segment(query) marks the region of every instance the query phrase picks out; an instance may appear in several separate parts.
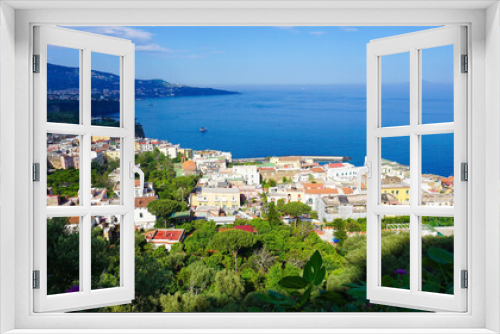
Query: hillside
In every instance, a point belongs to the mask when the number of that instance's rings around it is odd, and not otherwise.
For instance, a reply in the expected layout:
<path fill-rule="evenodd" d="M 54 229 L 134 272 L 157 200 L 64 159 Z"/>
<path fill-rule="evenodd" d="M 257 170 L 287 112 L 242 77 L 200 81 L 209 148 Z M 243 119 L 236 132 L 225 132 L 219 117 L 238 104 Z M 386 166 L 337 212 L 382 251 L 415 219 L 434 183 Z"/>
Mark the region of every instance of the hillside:
<path fill-rule="evenodd" d="M 160 79 L 155 79 L 151 80 L 135 80 L 135 85 L 136 99 L 189 96 L 225 95 L 240 94 L 236 92 L 210 88 L 206 88 L 192 87 L 178 84 L 174 84 Z M 72 100 L 71 95 L 78 94 L 79 80 L 79 68 L 62 66 L 48 63 L 47 89 L 53 100 Z M 119 84 L 120 86 L 119 76 L 110 73 L 98 71 L 91 71 L 92 95 L 94 99 L 113 101 L 118 100 Z"/>

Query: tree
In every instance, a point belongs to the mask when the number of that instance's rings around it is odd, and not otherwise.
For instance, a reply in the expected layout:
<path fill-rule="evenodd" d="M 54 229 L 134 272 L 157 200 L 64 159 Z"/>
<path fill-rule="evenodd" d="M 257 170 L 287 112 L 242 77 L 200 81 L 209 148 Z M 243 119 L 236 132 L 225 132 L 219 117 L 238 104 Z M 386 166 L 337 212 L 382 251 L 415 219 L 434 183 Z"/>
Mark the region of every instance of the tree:
<path fill-rule="evenodd" d="M 187 267 L 183 268 L 179 273 L 178 278 L 183 281 L 183 285 L 187 288 L 190 293 L 198 294 L 203 292 L 208 286 L 213 276 L 213 269 L 209 268 L 201 261 L 197 261 L 192 263 Z"/>
<path fill-rule="evenodd" d="M 269 208 L 267 216 L 271 225 L 278 225 L 280 222 L 280 216 L 276 208 L 276 206 L 273 201 L 269 204 Z"/>
<path fill-rule="evenodd" d="M 298 217 L 311 211 L 311 207 L 306 204 L 299 202 L 289 202 L 280 208 L 280 212 L 281 211 L 286 214 L 295 219 L 295 229 L 297 225 Z"/>
<path fill-rule="evenodd" d="M 347 238 L 346 227 L 346 223 L 343 219 L 337 218 L 332 223 L 335 229 L 334 235 L 339 241 L 340 246 L 342 246 L 344 242 Z"/>
<path fill-rule="evenodd" d="M 234 257 L 235 269 L 236 274 L 238 270 L 238 264 L 237 259 L 238 253 L 241 249 L 246 248 L 251 248 L 255 244 L 256 240 L 253 233 L 240 230 L 228 230 L 230 231 L 220 232 L 215 234 L 210 243 L 210 248 L 223 252 L 227 252 L 231 253 Z"/>
<path fill-rule="evenodd" d="M 266 249 L 266 248 L 265 244 L 264 247 L 254 251 L 253 254 L 253 261 L 259 268 L 265 272 L 267 272 L 269 267 L 271 267 L 274 263 L 276 261 L 276 257 L 272 255 L 272 253 Z"/>
<path fill-rule="evenodd" d="M 287 176 L 283 176 L 282 181 L 283 183 L 287 183 L 288 181 L 286 177 Z"/>
<path fill-rule="evenodd" d="M 235 300 L 241 300 L 244 295 L 245 289 L 244 281 L 236 273 L 232 273 L 230 270 L 224 269 L 226 270 L 219 271 L 215 276 L 215 280 L 214 289 L 216 293 L 232 298 Z M 244 233 L 249 233 L 248 231 Z"/>
<path fill-rule="evenodd" d="M 313 219 L 318 219 L 318 215 L 317 211 L 313 210 L 311 211 L 310 212 L 310 218 Z"/>
<path fill-rule="evenodd" d="M 150 202 L 147 207 L 149 212 L 154 215 L 158 216 L 164 219 L 165 225 L 165 229 L 167 225 L 167 219 L 175 212 L 180 208 L 180 204 L 178 201 L 165 199 L 161 199 Z"/>

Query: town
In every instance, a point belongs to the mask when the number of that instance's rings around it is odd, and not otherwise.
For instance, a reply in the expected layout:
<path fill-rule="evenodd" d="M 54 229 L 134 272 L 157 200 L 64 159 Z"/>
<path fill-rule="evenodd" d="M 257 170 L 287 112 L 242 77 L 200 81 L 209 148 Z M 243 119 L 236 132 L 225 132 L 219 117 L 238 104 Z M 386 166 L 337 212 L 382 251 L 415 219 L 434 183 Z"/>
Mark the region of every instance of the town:
<path fill-rule="evenodd" d="M 135 207 L 134 218 L 136 229 L 149 232 L 144 235 L 147 241 L 170 249 L 173 244 L 181 242 L 186 236 L 185 231 L 176 227 L 184 222 L 195 220 L 214 221 L 218 226 L 233 225 L 240 221 L 235 228 L 248 229 L 242 221 L 268 217 L 270 204 L 279 209 L 290 203 L 302 203 L 302 211 L 294 215 L 281 210 L 281 218 L 286 225 L 298 219 L 310 222 L 321 238 L 334 245 L 337 240 L 328 224 L 336 219 L 366 220 L 366 175 L 361 177 L 361 187 L 358 189 L 358 174 L 361 167 L 349 163 L 347 157 L 325 157 L 287 156 L 237 160 L 232 158 L 232 153 L 213 150 L 194 150 L 180 147 L 167 141 L 148 138 L 137 138 L 135 142 L 136 157 L 154 153 L 171 163 L 175 178 L 190 177 L 192 185 L 181 188 L 180 205 L 174 206 L 165 214 L 165 208 L 155 208 L 154 201 L 161 201 L 161 180 L 154 176 L 155 170 L 148 172 L 144 188 L 140 189 L 139 181 L 135 182 Z M 78 173 L 79 167 L 79 141 L 75 136 L 49 134 L 47 144 L 48 181 L 47 206 L 79 205 Z M 120 138 L 92 137 L 92 174 L 91 205 L 120 205 Z M 408 205 L 410 200 L 409 167 L 393 161 L 383 160 L 382 165 L 381 205 Z M 422 175 L 422 205 L 439 206 L 453 206 L 453 176 Z M 112 217 L 95 216 L 93 224 L 109 231 L 119 230 Z M 453 234 L 452 227 L 443 228 L 438 233 Z M 408 229 L 408 225 L 400 224 L 397 229 Z M 143 167 L 137 160 L 137 167 Z"/>

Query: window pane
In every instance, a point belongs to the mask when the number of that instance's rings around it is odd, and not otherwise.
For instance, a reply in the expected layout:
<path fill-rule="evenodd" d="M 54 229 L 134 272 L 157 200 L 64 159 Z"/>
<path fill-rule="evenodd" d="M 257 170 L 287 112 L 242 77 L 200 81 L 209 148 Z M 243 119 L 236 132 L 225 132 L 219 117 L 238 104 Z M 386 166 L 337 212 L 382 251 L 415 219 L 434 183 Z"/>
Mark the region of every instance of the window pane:
<path fill-rule="evenodd" d="M 381 286 L 403 289 L 410 289 L 410 216 L 381 216 L 381 253 L 382 257 L 381 262 Z"/>
<path fill-rule="evenodd" d="M 121 139 L 112 137 L 92 136 L 91 139 L 91 205 L 120 205 L 120 152 Z"/>
<path fill-rule="evenodd" d="M 410 141 L 408 136 L 403 137 L 381 138 L 381 205 L 410 205 L 410 170 L 409 166 L 410 154 Z"/>
<path fill-rule="evenodd" d="M 450 294 L 454 293 L 453 289 L 454 285 L 454 217 L 422 217 L 422 291 Z"/>
<path fill-rule="evenodd" d="M 120 57 L 116 56 L 92 52 L 91 58 L 92 60 L 91 83 L 92 87 L 91 104 L 91 124 L 96 125 L 116 127 L 120 127 Z"/>
<path fill-rule="evenodd" d="M 454 56 L 453 58 L 454 49 L 453 45 L 439 47 L 421 50 L 421 66 L 422 80 L 421 85 L 422 89 L 421 96 L 422 100 L 421 115 L 422 124 L 446 122 L 454 122 L 454 70 Z"/>
<path fill-rule="evenodd" d="M 453 206 L 454 198 L 454 134 L 438 134 L 434 135 L 423 135 L 421 139 L 422 147 L 422 179 L 421 183 L 422 191 L 422 205 L 431 206 Z"/>
<path fill-rule="evenodd" d="M 410 124 L 410 101 L 409 97 L 410 91 L 410 60 L 409 52 L 397 54 L 382 56 L 381 61 L 381 118 L 382 126 L 402 126 Z"/>
<path fill-rule="evenodd" d="M 79 90 L 80 86 L 80 50 L 63 47 L 48 45 L 47 48 L 47 122 L 79 124 L 80 120 Z"/>
<path fill-rule="evenodd" d="M 91 246 L 92 275 L 91 280 L 91 285 L 92 289 L 100 289 L 120 286 L 120 223 L 123 217 L 116 215 L 108 216 L 96 216 L 92 217 Z"/>
<path fill-rule="evenodd" d="M 79 238 L 80 222 L 80 217 L 57 217 L 57 218 L 47 218 L 47 294 L 51 295 L 55 294 L 76 292 L 80 291 L 79 285 L 80 265 L 80 258 L 79 254 L 80 244 Z"/>
<path fill-rule="evenodd" d="M 47 133 L 47 206 L 68 206 L 79 205 L 80 171 L 79 172 L 80 156 L 80 140 L 78 135 L 64 135 Z"/>

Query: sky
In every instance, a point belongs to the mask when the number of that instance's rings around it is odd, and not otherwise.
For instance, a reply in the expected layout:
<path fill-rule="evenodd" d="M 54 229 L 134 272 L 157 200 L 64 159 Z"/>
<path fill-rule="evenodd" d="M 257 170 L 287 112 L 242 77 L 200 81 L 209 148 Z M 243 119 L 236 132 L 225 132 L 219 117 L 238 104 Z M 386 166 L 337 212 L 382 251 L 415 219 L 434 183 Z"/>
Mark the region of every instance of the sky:
<path fill-rule="evenodd" d="M 122 38 L 130 40 L 136 45 L 136 78 L 141 79 L 162 79 L 170 82 L 201 87 L 229 87 L 241 85 L 329 85 L 333 84 L 352 85 L 364 85 L 366 81 L 366 46 L 370 40 L 428 29 L 432 27 L 229 27 L 108 27 L 70 27 L 79 30 Z M 435 83 L 451 83 L 453 78 L 453 64 L 449 62 L 453 51 L 452 45 L 424 51 L 423 66 L 423 79 Z M 395 84 L 408 81 L 409 65 L 408 53 L 390 56 L 385 56 L 382 61 L 382 83 Z M 118 56 L 92 55 L 92 68 L 117 74 L 119 67 Z M 75 67 L 78 63 L 78 55 L 59 48 L 52 48 L 49 53 L 49 62 Z"/>

